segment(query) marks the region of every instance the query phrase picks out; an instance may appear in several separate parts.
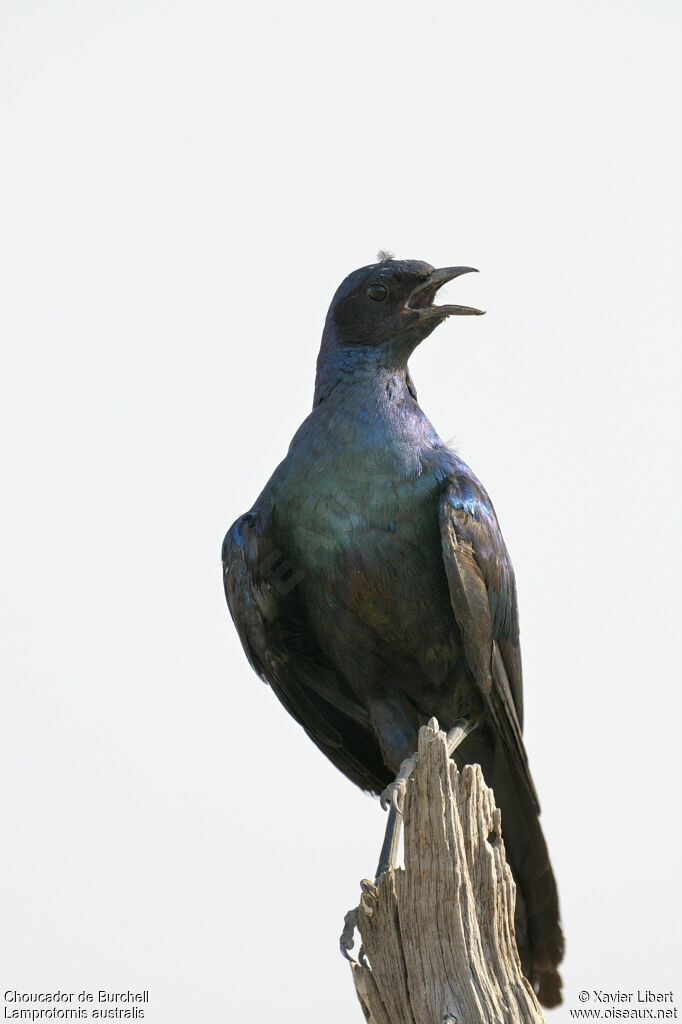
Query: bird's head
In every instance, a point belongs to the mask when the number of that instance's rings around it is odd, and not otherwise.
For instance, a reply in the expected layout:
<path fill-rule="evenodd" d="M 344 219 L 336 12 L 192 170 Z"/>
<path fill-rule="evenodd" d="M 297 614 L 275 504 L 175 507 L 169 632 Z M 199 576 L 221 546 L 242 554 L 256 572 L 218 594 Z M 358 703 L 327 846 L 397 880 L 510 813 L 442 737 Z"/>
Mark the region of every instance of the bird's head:
<path fill-rule="evenodd" d="M 446 283 L 463 274 L 476 271 L 470 267 L 451 267 L 436 269 L 427 263 L 411 260 L 396 260 L 381 252 L 379 262 L 356 270 L 344 280 L 333 297 L 327 316 L 318 360 L 314 405 L 322 401 L 339 382 L 373 378 L 378 371 L 385 370 L 409 377 L 407 362 L 414 349 L 446 318 L 453 315 L 481 315 L 484 311 L 466 306 L 434 303 L 437 292 Z"/>
<path fill-rule="evenodd" d="M 327 318 L 326 330 L 333 330 L 337 344 L 344 346 L 388 347 L 399 358 L 407 358 L 420 342 L 448 317 L 454 315 L 480 315 L 483 311 L 471 307 L 451 304 L 435 305 L 434 300 L 438 291 L 444 284 L 465 273 L 476 272 L 470 267 L 451 267 L 436 269 L 427 263 L 411 260 L 396 260 L 386 257 L 379 262 L 356 270 L 343 281 L 333 298 Z"/>

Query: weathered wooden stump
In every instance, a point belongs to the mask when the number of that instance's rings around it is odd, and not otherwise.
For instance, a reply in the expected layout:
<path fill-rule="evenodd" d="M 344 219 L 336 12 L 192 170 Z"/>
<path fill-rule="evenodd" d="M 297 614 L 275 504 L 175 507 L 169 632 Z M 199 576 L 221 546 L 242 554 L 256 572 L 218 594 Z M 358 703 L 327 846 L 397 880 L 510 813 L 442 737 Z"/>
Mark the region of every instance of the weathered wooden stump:
<path fill-rule="evenodd" d="M 350 960 L 356 989 L 367 1024 L 542 1024 L 543 1016 L 531 987 L 522 973 L 514 933 L 515 885 L 506 858 L 501 832 L 500 813 L 478 765 L 467 766 L 460 772 L 448 757 L 444 735 L 433 720 L 419 732 L 419 764 L 408 786 L 405 805 L 405 867 L 383 872 L 376 885 L 365 880 L 356 919 L 363 946 L 358 962 Z"/>

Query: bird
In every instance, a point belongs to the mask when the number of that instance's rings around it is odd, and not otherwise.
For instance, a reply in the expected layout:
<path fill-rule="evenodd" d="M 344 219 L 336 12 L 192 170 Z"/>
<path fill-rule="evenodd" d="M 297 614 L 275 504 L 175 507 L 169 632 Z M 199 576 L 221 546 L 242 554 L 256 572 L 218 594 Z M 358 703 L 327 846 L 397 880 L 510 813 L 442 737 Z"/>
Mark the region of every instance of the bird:
<path fill-rule="evenodd" d="M 440 437 L 420 406 L 407 361 L 416 349 L 449 316 L 481 315 L 482 309 L 434 302 L 441 286 L 475 269 L 461 265 L 437 269 L 422 260 L 399 260 L 382 250 L 376 262 L 351 272 L 335 292 L 325 321 L 317 363 L 313 407 L 251 509 L 234 522 L 222 545 L 223 578 L 228 607 L 250 664 L 321 751 L 350 780 L 368 792 L 382 794 L 417 747 L 417 732 L 433 715 L 448 730 L 462 719 L 476 724 L 453 754 L 458 765 L 478 762 L 501 810 L 505 847 L 517 889 L 515 928 L 522 967 L 543 1006 L 561 1003 L 561 979 L 557 969 L 564 952 L 557 888 L 539 818 L 540 808 L 522 737 L 523 703 L 517 596 L 514 572 L 492 502 L 476 475 Z"/>

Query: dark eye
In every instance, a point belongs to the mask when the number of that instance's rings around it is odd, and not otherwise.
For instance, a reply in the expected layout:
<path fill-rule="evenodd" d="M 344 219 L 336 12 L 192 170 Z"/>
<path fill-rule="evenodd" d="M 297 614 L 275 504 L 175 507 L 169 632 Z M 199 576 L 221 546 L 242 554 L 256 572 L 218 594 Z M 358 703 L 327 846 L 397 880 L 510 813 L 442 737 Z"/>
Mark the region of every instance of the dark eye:
<path fill-rule="evenodd" d="M 367 289 L 367 294 L 370 299 L 379 302 L 385 300 L 388 294 L 388 290 L 385 285 L 378 283 L 372 283 Z"/>

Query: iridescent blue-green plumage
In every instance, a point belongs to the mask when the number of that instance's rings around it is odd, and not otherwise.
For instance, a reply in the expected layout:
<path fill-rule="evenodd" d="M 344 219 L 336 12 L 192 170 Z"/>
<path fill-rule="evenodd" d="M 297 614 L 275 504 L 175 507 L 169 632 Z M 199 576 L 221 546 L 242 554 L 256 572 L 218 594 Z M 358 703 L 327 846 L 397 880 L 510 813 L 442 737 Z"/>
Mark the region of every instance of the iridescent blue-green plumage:
<path fill-rule="evenodd" d="M 560 979 L 556 969 L 563 951 L 555 883 L 538 819 L 539 808 L 522 740 L 522 690 L 516 594 L 513 570 L 490 499 L 473 473 L 440 439 L 420 407 L 406 364 L 412 350 L 449 314 L 478 312 L 464 307 L 432 305 L 438 286 L 468 267 L 437 271 L 422 262 L 387 260 L 355 272 L 341 285 L 330 307 L 319 357 L 314 409 L 293 438 L 288 453 L 249 512 L 236 521 L 224 540 L 223 559 L 228 604 L 250 663 L 330 760 L 355 783 L 377 793 L 391 782 L 403 759 L 415 751 L 418 728 L 434 715 L 445 729 L 465 714 L 483 714 L 483 724 L 457 749 L 457 761 L 480 763 L 502 809 L 505 844 L 518 886 L 517 938 L 525 970 L 546 1006 L 560 1002 Z"/>

